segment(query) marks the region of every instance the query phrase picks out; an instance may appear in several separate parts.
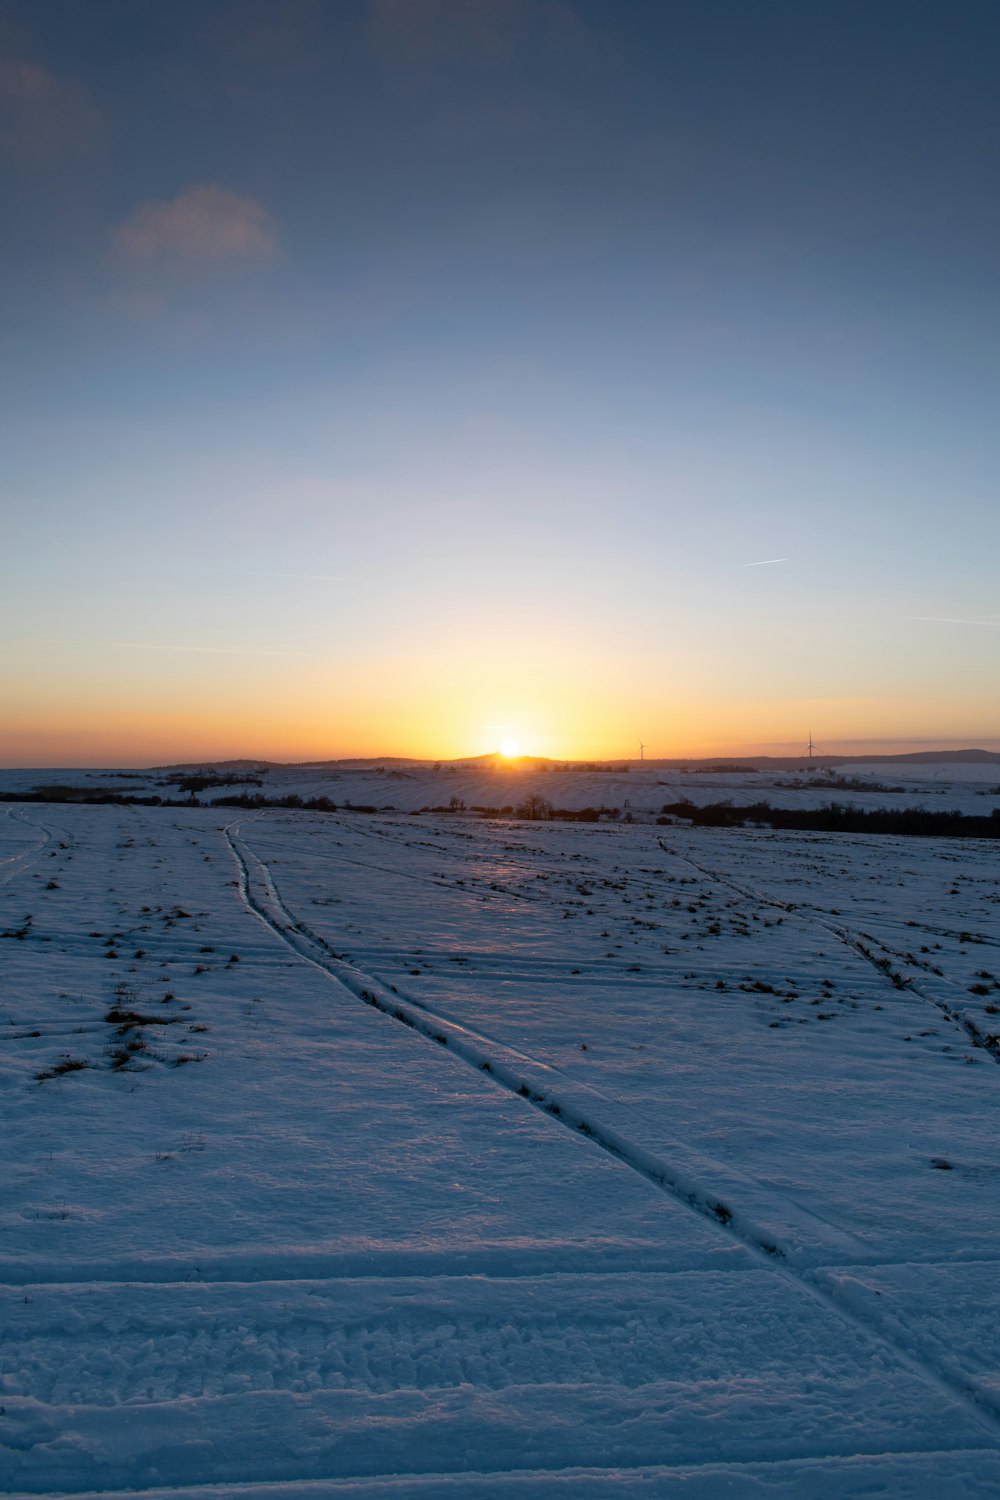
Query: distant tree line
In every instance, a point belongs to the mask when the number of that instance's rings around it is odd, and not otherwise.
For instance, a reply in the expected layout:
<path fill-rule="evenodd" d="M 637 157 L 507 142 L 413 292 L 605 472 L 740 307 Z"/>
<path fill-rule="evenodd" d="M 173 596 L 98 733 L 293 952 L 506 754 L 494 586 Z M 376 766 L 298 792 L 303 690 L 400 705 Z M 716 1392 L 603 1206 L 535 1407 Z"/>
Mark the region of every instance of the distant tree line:
<path fill-rule="evenodd" d="M 714 764 L 694 767 L 694 774 L 723 774 L 736 773 L 743 774 L 758 773 L 759 767 L 731 763 L 729 764 Z"/>
<path fill-rule="evenodd" d="M 867 810 L 834 802 L 814 808 L 780 808 L 763 801 L 747 805 L 735 805 L 729 800 L 701 806 L 684 800 L 664 804 L 657 822 L 665 825 L 679 818 L 699 827 L 732 828 L 756 825 L 780 830 L 906 836 L 1000 838 L 1000 807 L 988 815 L 969 815 L 957 811 L 929 811 L 919 807 Z M 446 806 L 420 808 L 421 813 L 455 813 L 489 819 L 516 817 L 521 820 L 593 823 L 601 821 L 632 821 L 632 813 L 615 807 L 556 808 L 548 799 L 532 793 L 516 805 L 468 807 L 456 797 Z M 124 789 L 47 784 L 24 791 L 3 793 L 0 802 L 50 803 L 188 808 L 200 805 L 192 792 L 184 800 L 156 795 L 136 795 Z M 396 811 L 394 806 L 336 802 L 325 796 L 303 797 L 294 793 L 273 797 L 247 792 L 219 797 L 207 806 L 252 810 L 285 809 L 330 813 L 371 814 Z"/>
<path fill-rule="evenodd" d="M 6 792 L 0 795 L 0 802 L 57 803 L 66 804 L 180 807 L 202 806 L 192 790 L 185 799 L 165 797 L 156 794 L 138 795 L 115 788 L 96 788 L 54 784 L 37 786 L 31 790 Z M 306 798 L 294 793 L 278 797 L 267 797 L 261 794 L 243 793 L 220 797 L 205 805 L 212 807 L 232 807 L 252 810 L 264 808 L 287 808 L 326 812 L 342 811 L 364 813 L 395 810 L 390 806 L 380 808 L 369 804 L 336 803 L 324 796 Z"/>
<path fill-rule="evenodd" d="M 1000 808 L 988 816 L 962 814 L 958 811 L 929 811 L 919 807 L 866 810 L 832 802 L 824 806 L 811 808 L 778 808 L 764 802 L 738 806 L 726 801 L 697 807 L 686 800 L 665 804 L 662 809 L 663 823 L 670 818 L 684 818 L 696 826 L 726 828 L 756 824 L 782 830 L 795 830 L 914 836 L 1000 838 Z"/>
<path fill-rule="evenodd" d="M 27 791 L 7 791 L 0 794 L 0 802 L 65 803 L 93 805 L 183 806 L 190 805 L 188 800 L 164 798 L 158 795 L 137 795 L 129 791 L 112 787 L 102 789 L 58 784 L 37 786 Z"/>

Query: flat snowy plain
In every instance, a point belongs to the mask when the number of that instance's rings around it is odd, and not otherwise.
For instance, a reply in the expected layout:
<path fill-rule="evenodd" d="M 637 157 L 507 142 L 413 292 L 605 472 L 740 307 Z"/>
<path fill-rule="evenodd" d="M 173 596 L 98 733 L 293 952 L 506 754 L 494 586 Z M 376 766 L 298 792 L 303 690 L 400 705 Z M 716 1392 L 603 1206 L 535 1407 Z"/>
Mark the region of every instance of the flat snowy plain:
<path fill-rule="evenodd" d="M 407 811 L 449 797 L 500 804 L 527 784 L 558 804 L 779 799 L 774 777 L 542 777 L 485 792 L 483 776 L 396 775 L 273 779 L 265 789 L 395 805 L 380 814 L 0 803 L 0 1056 L 4 1141 L 0 1211 L 0 1486 L 14 1493 L 412 1500 L 562 1497 L 995 1497 L 1000 1491 L 1000 1042 L 1000 891 L 994 842 L 655 827 L 654 823 L 532 824 Z M 997 769 L 932 770 L 903 795 L 862 794 L 861 805 L 926 804 L 988 813 Z M 69 777 L 50 773 L 5 773 L 3 789 Z M 884 783 L 915 774 L 879 765 Z"/>

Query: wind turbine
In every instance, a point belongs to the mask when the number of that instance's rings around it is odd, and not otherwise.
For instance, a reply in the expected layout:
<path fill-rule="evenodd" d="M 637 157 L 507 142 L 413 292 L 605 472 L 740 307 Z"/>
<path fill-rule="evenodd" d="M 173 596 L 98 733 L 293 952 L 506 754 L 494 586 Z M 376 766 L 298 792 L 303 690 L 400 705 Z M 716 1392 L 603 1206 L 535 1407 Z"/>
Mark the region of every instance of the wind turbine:
<path fill-rule="evenodd" d="M 640 751 L 640 762 L 644 761 L 644 751 L 646 747 L 640 739 L 639 743 Z"/>
<path fill-rule="evenodd" d="M 818 747 L 815 746 L 810 729 L 807 747 L 809 758 L 812 759 Z"/>

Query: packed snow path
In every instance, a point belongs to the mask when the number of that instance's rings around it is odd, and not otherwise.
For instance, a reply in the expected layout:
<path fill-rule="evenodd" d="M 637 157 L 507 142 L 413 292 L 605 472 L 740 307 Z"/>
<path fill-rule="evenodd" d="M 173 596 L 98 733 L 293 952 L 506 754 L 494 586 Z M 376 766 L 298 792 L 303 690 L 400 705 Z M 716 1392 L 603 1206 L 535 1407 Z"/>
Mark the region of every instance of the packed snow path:
<path fill-rule="evenodd" d="M 210 810 L 37 808 L 3 825 L 0 857 L 32 851 L 0 889 L 6 1187 L 0 1234 L 4 1339 L 0 1482 L 19 1493 L 111 1491 L 375 1496 L 714 1495 L 994 1495 L 1000 1487 L 996 1262 L 1000 1175 L 995 1149 L 1000 1073 L 986 1043 L 1000 989 L 983 957 L 998 938 L 990 851 L 942 843 L 378 818 L 269 813 L 231 826 Z"/>

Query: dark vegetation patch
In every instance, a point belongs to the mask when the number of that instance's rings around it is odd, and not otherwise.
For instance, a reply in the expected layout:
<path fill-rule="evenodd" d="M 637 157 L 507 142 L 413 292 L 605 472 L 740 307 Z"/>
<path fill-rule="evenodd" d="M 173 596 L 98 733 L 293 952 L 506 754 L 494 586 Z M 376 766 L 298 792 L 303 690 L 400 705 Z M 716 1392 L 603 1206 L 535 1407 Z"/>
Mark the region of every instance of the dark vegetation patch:
<path fill-rule="evenodd" d="M 733 763 L 731 764 L 716 764 L 694 767 L 694 774 L 744 774 L 751 773 L 755 774 L 759 771 L 758 767 Z"/>
<path fill-rule="evenodd" d="M 44 1081 L 70 1073 L 87 1069 L 92 1065 L 86 1060 L 65 1055 L 49 1069 L 39 1071 L 35 1076 L 38 1082 Z"/>
<path fill-rule="evenodd" d="M 106 1023 L 115 1026 L 124 1032 L 136 1028 L 173 1024 L 179 1018 L 174 1016 L 148 1015 L 115 1003 L 104 1017 Z"/>
<path fill-rule="evenodd" d="M 738 806 L 728 801 L 701 806 L 685 801 L 664 804 L 662 814 L 685 819 L 695 826 L 721 828 L 761 825 L 781 830 L 908 836 L 1000 838 L 1000 808 L 988 816 L 968 815 L 955 811 L 929 811 L 919 808 L 864 810 L 832 802 L 820 808 L 778 808 L 764 802 Z"/>

